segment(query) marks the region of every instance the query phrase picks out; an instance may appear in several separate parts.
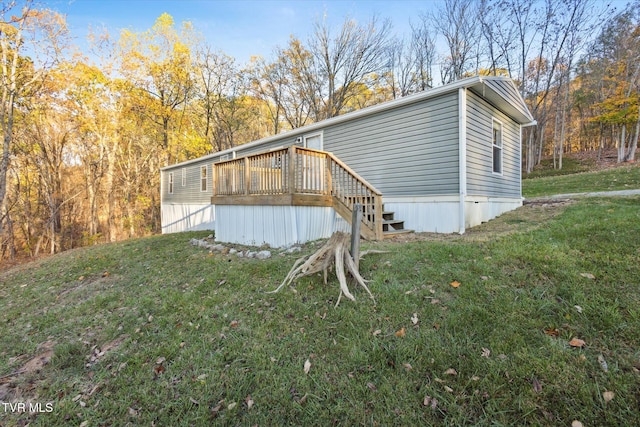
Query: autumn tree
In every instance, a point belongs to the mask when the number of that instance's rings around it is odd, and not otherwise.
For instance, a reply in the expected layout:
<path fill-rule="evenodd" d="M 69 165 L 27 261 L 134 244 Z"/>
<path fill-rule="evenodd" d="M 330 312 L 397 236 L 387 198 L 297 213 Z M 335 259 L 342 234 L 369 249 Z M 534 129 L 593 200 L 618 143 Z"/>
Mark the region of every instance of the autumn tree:
<path fill-rule="evenodd" d="M 24 97 L 33 95 L 53 63 L 58 60 L 65 45 L 67 33 L 66 22 L 60 14 L 47 10 L 35 10 L 31 0 L 27 0 L 19 7 L 15 1 L 2 3 L 0 14 L 0 89 L 0 126 L 2 137 L 2 149 L 0 153 L 0 245 L 4 245 L 5 232 L 12 233 L 5 226 L 5 219 L 9 218 L 5 200 L 8 187 L 7 176 L 10 165 L 10 154 L 13 146 L 16 105 Z M 25 56 L 28 49 L 30 57 Z"/>
<path fill-rule="evenodd" d="M 158 143 L 166 153 L 166 161 L 170 163 L 180 149 L 171 145 L 172 130 L 180 129 L 183 110 L 193 95 L 194 86 L 192 49 L 195 38 L 192 26 L 186 21 L 178 31 L 172 17 L 164 12 L 156 21 L 152 28 L 142 33 L 136 33 L 123 29 L 119 42 L 121 67 L 120 71 L 133 85 L 138 94 L 140 103 L 149 119 L 158 126 Z"/>

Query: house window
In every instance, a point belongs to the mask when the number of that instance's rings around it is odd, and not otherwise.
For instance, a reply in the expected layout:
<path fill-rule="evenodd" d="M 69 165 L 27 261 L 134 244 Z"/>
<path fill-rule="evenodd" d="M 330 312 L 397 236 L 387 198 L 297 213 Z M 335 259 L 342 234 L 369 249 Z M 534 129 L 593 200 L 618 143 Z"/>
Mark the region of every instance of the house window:
<path fill-rule="evenodd" d="M 182 168 L 182 186 L 185 187 L 187 182 L 186 173 L 186 168 Z"/>
<path fill-rule="evenodd" d="M 168 194 L 173 194 L 174 179 L 174 175 L 171 171 L 168 175 Z"/>
<path fill-rule="evenodd" d="M 207 190 L 207 166 L 201 166 L 201 174 L 200 172 L 201 178 L 201 190 L 202 192 L 206 192 Z"/>
<path fill-rule="evenodd" d="M 503 157 L 503 144 L 502 127 L 502 123 L 498 122 L 497 120 L 493 120 L 492 135 L 492 151 L 493 169 L 493 173 L 502 174 L 503 168 L 502 169 Z"/>

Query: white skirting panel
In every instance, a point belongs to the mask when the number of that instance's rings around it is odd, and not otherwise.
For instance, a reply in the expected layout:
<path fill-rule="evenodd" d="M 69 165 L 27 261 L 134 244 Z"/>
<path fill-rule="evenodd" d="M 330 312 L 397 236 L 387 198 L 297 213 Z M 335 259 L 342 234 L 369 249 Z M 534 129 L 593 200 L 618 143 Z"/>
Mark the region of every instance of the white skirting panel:
<path fill-rule="evenodd" d="M 506 212 L 514 210 L 522 206 L 522 198 L 497 198 L 474 196 L 467 196 L 466 199 L 465 211 L 466 227 L 472 227 L 497 217 Z"/>
<path fill-rule="evenodd" d="M 161 206 L 161 221 L 163 234 L 187 231 L 204 230 L 214 230 L 215 226 L 215 213 L 214 206 L 210 204 L 203 205 L 201 204 L 169 204 L 163 203 Z"/>
<path fill-rule="evenodd" d="M 460 200 L 459 195 L 445 195 L 429 197 L 395 197 L 383 198 L 385 211 L 391 211 L 395 213 L 394 219 L 405 220 L 404 228 L 420 232 L 455 233 L 460 232 Z M 469 228 L 480 224 L 523 205 L 521 198 L 496 198 L 472 196 L 467 196 L 465 204 L 465 227 Z"/>
<path fill-rule="evenodd" d="M 401 201 L 396 198 L 389 201 L 383 197 L 384 211 L 391 211 L 395 213 L 394 219 L 404 220 L 404 228 L 413 230 L 417 232 L 426 232 L 451 233 L 459 231 L 459 211 L 460 203 L 453 197 L 447 197 L 440 200 L 421 198 L 406 198 L 409 200 Z"/>
<path fill-rule="evenodd" d="M 345 231 L 350 229 L 348 223 L 338 216 L 332 207 L 287 206 L 252 206 L 216 205 L 216 224 L 215 235 L 216 241 L 256 246 L 266 244 L 272 247 L 285 247 L 300 243 L 328 237 L 335 231 Z"/>

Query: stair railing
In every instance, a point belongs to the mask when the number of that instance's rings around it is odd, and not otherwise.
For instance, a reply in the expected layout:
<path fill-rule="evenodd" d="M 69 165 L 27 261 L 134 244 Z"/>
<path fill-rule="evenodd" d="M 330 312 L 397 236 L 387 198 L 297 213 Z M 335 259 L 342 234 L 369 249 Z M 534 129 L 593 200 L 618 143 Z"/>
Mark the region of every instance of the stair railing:
<path fill-rule="evenodd" d="M 291 146 L 289 147 L 251 155 L 214 164 L 214 196 L 233 196 L 299 194 L 332 196 L 333 206 L 338 213 L 350 223 L 355 204 L 360 203 L 362 211 L 362 224 L 361 233 L 366 238 L 380 241 L 383 237 L 382 193 L 343 162 L 331 153 L 302 147 Z"/>

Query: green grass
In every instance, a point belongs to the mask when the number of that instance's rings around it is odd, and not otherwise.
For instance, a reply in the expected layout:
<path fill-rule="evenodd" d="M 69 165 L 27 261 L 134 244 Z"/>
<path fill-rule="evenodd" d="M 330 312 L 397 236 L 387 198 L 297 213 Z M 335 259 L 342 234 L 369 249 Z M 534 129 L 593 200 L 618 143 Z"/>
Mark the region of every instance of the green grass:
<path fill-rule="evenodd" d="M 0 377 L 13 373 L 42 351 L 41 343 L 54 342 L 54 357 L 43 369 L 0 380 L 0 400 L 53 403 L 53 412 L 36 414 L 0 412 L 0 425 L 64 426 L 69 425 L 173 425 L 569 425 L 576 419 L 587 425 L 640 425 L 640 297 L 638 282 L 640 275 L 640 198 L 601 199 L 574 203 L 540 227 L 520 230 L 517 212 L 505 220 L 516 232 L 482 241 L 466 239 L 366 244 L 389 252 L 368 256 L 360 263 L 377 303 L 355 288 L 357 302 L 344 301 L 334 309 L 338 291 L 335 277 L 325 288 L 320 277 L 307 278 L 278 294 L 265 294 L 278 285 L 299 254 L 276 256 L 264 262 L 212 254 L 188 244 L 194 233 L 160 236 L 75 250 L 0 273 Z M 574 336 L 587 342 L 585 348 L 572 348 L 568 343 Z M 598 356 L 607 360 L 608 373 L 599 366 Z M 604 402 L 604 391 L 615 392 L 613 400 Z M 306 359 L 312 363 L 308 375 L 303 370 Z M 317 246 L 307 245 L 302 253 L 311 253 Z M 456 289 L 449 284 L 455 280 L 462 284 Z M 544 333 L 557 329 L 557 337 Z M 405 336 L 395 335 L 404 327 Z"/>
<path fill-rule="evenodd" d="M 335 287 L 321 287 L 316 279 L 301 280 L 296 290 L 269 296 L 263 291 L 275 287 L 295 259 L 290 256 L 259 262 L 210 255 L 186 244 L 190 235 L 165 236 L 69 252 L 2 276 L 0 375 L 7 375 L 0 388 L 1 400 L 52 402 L 53 414 L 1 414 L 8 424 L 65 425 L 69 422 L 157 424 L 220 424 L 279 423 L 323 425 L 334 422 L 353 424 L 565 424 L 576 418 L 586 423 L 621 425 L 638 423 L 638 344 L 637 263 L 637 198 L 614 200 L 602 199 L 572 206 L 543 230 L 524 232 L 482 243 L 460 241 L 381 245 L 391 252 L 363 262 L 379 302 L 344 303 L 335 310 Z M 525 195 L 638 188 L 638 168 L 631 166 L 603 172 L 524 180 Z M 8 376 L 30 358 L 41 353 L 40 344 L 54 341 L 54 358 L 43 370 Z M 529 216 L 504 218 L 505 226 L 531 225 Z M 586 349 L 571 349 L 567 342 L 575 336 L 587 340 Z M 596 360 L 602 354 L 611 369 L 604 373 Z M 606 403 L 601 395 L 604 390 L 616 392 L 614 400 Z M 302 371 L 306 359 L 313 364 L 308 375 Z M 448 284 L 455 279 L 463 284 L 456 290 Z M 404 337 L 394 335 L 402 327 L 407 331 Z M 414 312 L 420 323 L 410 321 Z M 543 333 L 557 330 L 557 337 Z"/>
<path fill-rule="evenodd" d="M 523 196 L 529 198 L 557 194 L 563 194 L 585 192 L 622 190 L 631 189 L 640 189 L 640 167 L 634 164 L 627 166 L 621 166 L 614 168 L 601 171 L 593 172 L 576 173 L 568 175 L 556 176 L 547 176 L 535 178 L 532 177 L 522 180 L 523 190 Z"/>
<path fill-rule="evenodd" d="M 525 176 L 525 178 L 535 178 L 566 175 L 584 172 L 588 172 L 594 169 L 596 162 L 594 158 L 588 158 L 584 159 L 564 156 L 563 161 L 563 165 L 562 169 L 554 168 L 554 163 L 552 158 L 542 159 L 541 163 L 535 167 L 533 171 Z"/>

